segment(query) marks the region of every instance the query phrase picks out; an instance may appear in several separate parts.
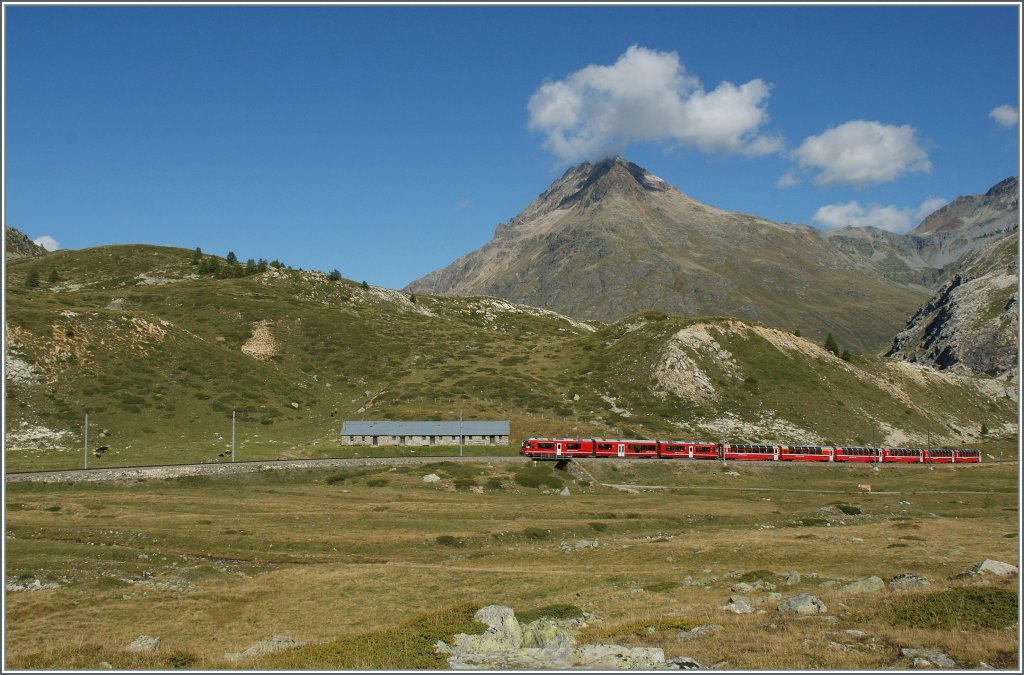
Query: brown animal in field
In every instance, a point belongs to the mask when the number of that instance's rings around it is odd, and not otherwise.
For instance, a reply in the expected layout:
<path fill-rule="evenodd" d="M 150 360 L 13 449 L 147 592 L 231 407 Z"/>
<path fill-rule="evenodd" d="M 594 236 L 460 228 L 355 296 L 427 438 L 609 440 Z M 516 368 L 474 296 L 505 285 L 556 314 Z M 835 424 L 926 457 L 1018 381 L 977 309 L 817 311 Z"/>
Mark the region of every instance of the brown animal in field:
<path fill-rule="evenodd" d="M 858 484 L 858 489 L 863 492 L 871 492 L 871 485 L 869 484 Z"/>

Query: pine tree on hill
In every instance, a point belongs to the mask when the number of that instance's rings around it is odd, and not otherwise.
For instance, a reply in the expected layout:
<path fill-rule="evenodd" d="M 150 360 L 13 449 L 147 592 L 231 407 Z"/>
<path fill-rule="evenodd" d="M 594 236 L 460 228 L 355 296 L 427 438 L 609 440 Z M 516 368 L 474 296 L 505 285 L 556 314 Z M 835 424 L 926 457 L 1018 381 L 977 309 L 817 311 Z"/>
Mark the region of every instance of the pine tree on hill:
<path fill-rule="evenodd" d="M 829 332 L 824 342 L 824 348 L 831 353 L 836 356 L 840 355 L 839 347 L 834 337 L 831 332 Z"/>

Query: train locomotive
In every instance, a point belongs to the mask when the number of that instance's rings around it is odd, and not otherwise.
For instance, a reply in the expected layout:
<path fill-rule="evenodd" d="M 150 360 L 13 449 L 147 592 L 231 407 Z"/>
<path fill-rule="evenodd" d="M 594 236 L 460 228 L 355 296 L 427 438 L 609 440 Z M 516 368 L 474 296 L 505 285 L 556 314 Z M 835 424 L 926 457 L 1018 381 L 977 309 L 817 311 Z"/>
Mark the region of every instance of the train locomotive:
<path fill-rule="evenodd" d="M 575 458 L 614 458 L 637 459 L 646 458 L 708 460 L 835 462 L 886 463 L 981 463 L 981 452 L 973 449 L 941 449 L 761 444 L 739 444 L 679 441 L 609 439 L 527 438 L 522 443 L 519 454 L 537 460 L 569 460 Z"/>

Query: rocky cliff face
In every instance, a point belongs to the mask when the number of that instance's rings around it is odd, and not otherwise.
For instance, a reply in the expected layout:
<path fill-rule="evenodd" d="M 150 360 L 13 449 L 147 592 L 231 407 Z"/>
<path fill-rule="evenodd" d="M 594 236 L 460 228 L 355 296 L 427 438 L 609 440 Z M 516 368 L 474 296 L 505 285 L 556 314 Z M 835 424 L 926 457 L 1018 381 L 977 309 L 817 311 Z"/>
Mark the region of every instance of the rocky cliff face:
<path fill-rule="evenodd" d="M 44 248 L 34 243 L 25 235 L 17 229 L 5 226 L 5 260 L 14 260 L 31 257 L 36 257 L 44 255 L 48 253 Z"/>
<path fill-rule="evenodd" d="M 896 335 L 887 356 L 915 363 L 927 364 L 942 370 L 948 369 L 1000 378 L 1015 386 L 1019 379 L 1018 349 L 1019 293 L 1018 232 L 1012 232 L 987 249 L 970 254 L 961 267 L 908 321 L 904 330 Z"/>
<path fill-rule="evenodd" d="M 569 170 L 514 219 L 498 227 L 494 238 L 485 246 L 407 286 L 409 292 L 455 295 L 491 295 L 585 319 L 613 321 L 640 310 L 655 309 L 677 314 L 740 317 L 819 337 L 830 331 L 856 350 L 875 350 L 887 343 L 906 317 L 926 298 L 937 273 L 909 247 L 879 260 L 852 238 L 850 247 L 837 246 L 825 234 L 808 227 L 776 223 L 753 215 L 725 211 L 696 201 L 639 166 L 618 157 L 593 164 L 585 163 Z"/>

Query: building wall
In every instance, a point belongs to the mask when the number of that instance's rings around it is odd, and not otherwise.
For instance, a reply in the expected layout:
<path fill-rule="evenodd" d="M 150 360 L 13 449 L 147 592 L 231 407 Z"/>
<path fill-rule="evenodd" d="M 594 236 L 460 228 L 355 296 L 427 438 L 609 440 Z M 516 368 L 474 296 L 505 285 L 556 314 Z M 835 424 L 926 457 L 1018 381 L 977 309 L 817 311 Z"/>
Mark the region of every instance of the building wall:
<path fill-rule="evenodd" d="M 459 445 L 459 435 L 411 436 L 397 436 L 377 435 L 377 446 L 419 446 L 442 445 Z M 509 445 L 509 436 L 485 436 L 465 435 L 463 439 L 463 445 Z M 373 446 L 373 436 L 353 435 L 355 436 L 341 435 L 341 445 L 364 446 Z"/>

